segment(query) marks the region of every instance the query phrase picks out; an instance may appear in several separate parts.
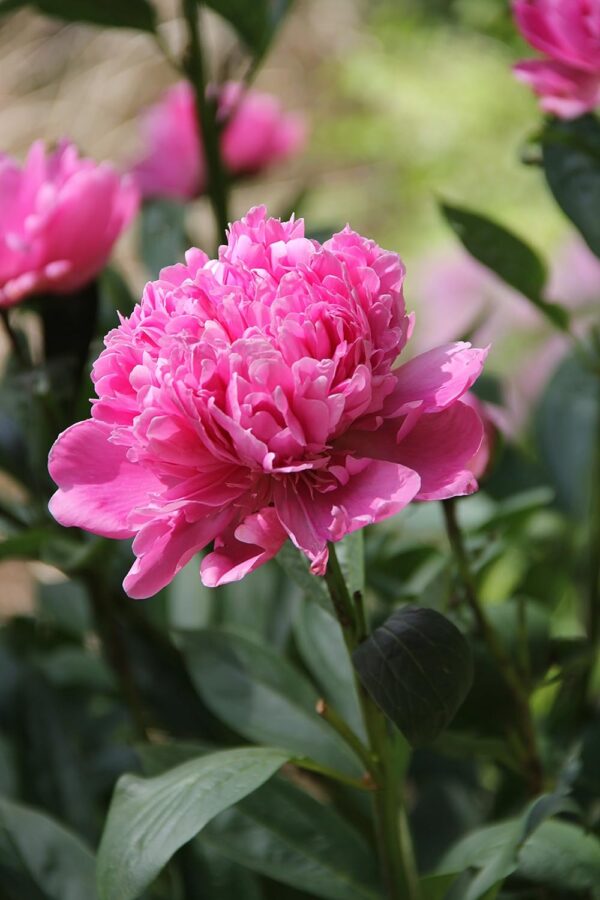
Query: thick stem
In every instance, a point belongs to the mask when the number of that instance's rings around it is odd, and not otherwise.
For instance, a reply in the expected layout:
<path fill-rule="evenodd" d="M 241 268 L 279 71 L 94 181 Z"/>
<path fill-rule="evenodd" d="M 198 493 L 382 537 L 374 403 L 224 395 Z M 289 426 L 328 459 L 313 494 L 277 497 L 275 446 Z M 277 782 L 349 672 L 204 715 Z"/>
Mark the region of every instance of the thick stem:
<path fill-rule="evenodd" d="M 206 70 L 203 47 L 199 32 L 199 15 L 202 4 L 199 0 L 182 0 L 182 9 L 188 32 L 188 53 L 184 65 L 186 73 L 194 91 L 197 116 L 202 138 L 201 144 L 208 174 L 208 192 L 219 236 L 219 243 L 223 240 L 229 223 L 228 206 L 228 181 L 221 157 L 217 116 L 218 110 L 218 95 L 207 92 Z"/>
<path fill-rule="evenodd" d="M 512 662 L 501 643 L 480 602 L 457 517 L 455 499 L 442 501 L 448 537 L 456 562 L 463 587 L 466 600 L 472 612 L 480 634 L 486 644 L 511 695 L 518 715 L 517 723 L 520 737 L 524 774 L 530 792 L 534 797 L 541 792 L 543 785 L 543 772 L 538 750 L 536 736 L 532 718 L 528 692 Z"/>
<path fill-rule="evenodd" d="M 357 691 L 369 744 L 372 761 L 371 770 L 377 782 L 372 796 L 378 848 L 384 880 L 389 900 L 419 900 L 419 890 L 410 838 L 401 804 L 401 781 L 399 769 L 396 763 L 393 741 L 385 718 L 355 677 Z M 364 636 L 364 616 L 361 606 L 354 604 L 347 587 L 335 551 L 334 545 L 330 543 L 328 568 L 325 576 L 334 608 L 341 626 L 348 651 L 350 655 Z"/>
<path fill-rule="evenodd" d="M 31 363 L 27 356 L 26 352 L 17 334 L 14 330 L 11 323 L 8 311 L 4 308 L 0 308 L 0 317 L 2 321 L 4 329 L 16 358 L 23 369 L 27 369 L 31 368 Z"/>

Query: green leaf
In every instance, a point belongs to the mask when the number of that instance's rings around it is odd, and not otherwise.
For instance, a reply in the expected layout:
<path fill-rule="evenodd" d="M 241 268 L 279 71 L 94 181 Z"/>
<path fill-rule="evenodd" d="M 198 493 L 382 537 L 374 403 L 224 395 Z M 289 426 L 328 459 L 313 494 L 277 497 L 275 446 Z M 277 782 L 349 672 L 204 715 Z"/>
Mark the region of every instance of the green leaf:
<path fill-rule="evenodd" d="M 276 778 L 216 818 L 203 833 L 200 840 L 203 845 L 207 843 L 232 860 L 279 882 L 296 887 L 313 895 L 331 900 L 379 900 L 380 894 L 375 856 L 371 848 L 339 815 L 334 809 L 319 802 L 282 778 Z"/>
<path fill-rule="evenodd" d="M 547 798 L 543 797 L 533 802 L 521 817 L 482 828 L 467 836 L 449 851 L 438 866 L 438 874 L 459 873 L 466 869 L 479 869 L 464 896 L 464 900 L 481 900 L 492 887 L 498 885 L 514 872 L 531 881 L 550 884 L 569 890 L 584 890 L 600 884 L 600 843 L 595 836 L 587 835 L 580 827 L 561 821 L 542 821 L 541 806 Z M 560 808 L 556 805 L 545 804 L 545 814 L 552 815 Z"/>
<path fill-rule="evenodd" d="M 396 612 L 354 651 L 353 662 L 363 685 L 380 708 L 397 726 L 414 747 L 433 741 L 450 722 L 469 691 L 473 675 L 473 665 L 469 646 L 460 631 L 445 617 L 433 609 L 422 607 L 406 606 Z"/>
<path fill-rule="evenodd" d="M 315 707 L 319 696 L 310 683 L 283 657 L 260 643 L 237 634 L 215 629 L 208 629 L 184 636 L 183 649 L 191 676 L 200 695 L 211 711 L 234 730 L 252 742 L 282 746 L 299 756 L 308 756 L 320 763 L 352 776 L 359 776 L 362 770 L 358 761 L 346 744 L 317 713 Z"/>
<path fill-rule="evenodd" d="M 568 312 L 557 304 L 548 302 L 543 299 L 543 292 L 547 276 L 545 265 L 541 259 L 531 247 L 511 232 L 486 217 L 467 210 L 446 204 L 441 204 L 441 210 L 448 223 L 469 253 L 477 260 L 501 278 L 505 282 L 528 299 L 560 330 L 568 330 L 569 322 Z"/>
<path fill-rule="evenodd" d="M 593 459 L 597 447 L 600 409 L 600 388 L 597 376 L 588 370 L 575 355 L 563 361 L 551 379 L 535 413 L 534 426 L 536 440 L 542 461 L 551 478 L 559 505 L 576 518 L 586 514 L 589 503 L 589 486 L 591 482 Z"/>
<path fill-rule="evenodd" d="M 576 892 L 593 891 L 596 898 L 600 896 L 600 842 L 595 835 L 587 833 L 579 826 L 559 820 L 545 822 L 527 841 L 519 855 L 518 874 L 532 882 L 550 885 L 556 889 Z"/>
<path fill-rule="evenodd" d="M 333 615 L 333 609 L 324 578 L 313 575 L 310 571 L 310 565 L 307 557 L 288 540 L 283 546 L 277 555 L 276 560 L 286 573 L 298 586 L 306 597 L 313 599 Z"/>
<path fill-rule="evenodd" d="M 289 755 L 278 749 L 263 747 L 226 750 L 188 761 L 154 778 L 146 779 L 131 775 L 124 776 L 118 781 L 98 853 L 98 887 L 100 900 L 134 900 L 154 879 L 177 850 L 190 840 L 215 816 L 263 784 L 287 761 Z"/>
<path fill-rule="evenodd" d="M 348 723 L 359 736 L 364 737 L 364 727 L 355 687 L 353 671 L 339 623 L 314 600 L 306 598 L 298 606 L 294 624 L 294 636 L 303 660 L 328 703 L 345 718 Z"/>
<path fill-rule="evenodd" d="M 578 119 L 567 121 L 554 120 L 549 123 L 542 137 L 543 161 L 547 182 L 559 206 L 579 230 L 594 253 L 600 257 L 600 217 L 598 213 L 600 206 L 600 123 L 594 115 L 587 115 Z"/>
<path fill-rule="evenodd" d="M 156 12 L 148 0 L 90 0 L 5 0 L 0 5 L 0 15 L 27 6 L 32 6 L 47 15 L 71 22 L 85 22 L 97 25 L 129 28 L 151 32 L 156 31 Z"/>
<path fill-rule="evenodd" d="M 28 892 L 22 896 L 29 896 L 31 891 L 37 889 L 39 896 L 51 900 L 92 900 L 96 897 L 94 856 L 89 848 L 77 837 L 53 819 L 43 813 L 1 798 L 0 803 L 0 889 L 6 874 L 21 877 L 23 886 Z"/>
<path fill-rule="evenodd" d="M 151 278 L 156 280 L 161 269 L 179 262 L 183 262 L 185 253 L 190 245 L 185 229 L 185 205 L 178 201 L 159 199 L 146 201 L 143 205 L 141 219 L 141 256 Z"/>
<path fill-rule="evenodd" d="M 257 57 L 262 56 L 268 47 L 278 26 L 290 7 L 292 0 L 255 0 L 251 3 L 246 0 L 204 0 L 205 4 L 229 22 L 250 50 Z"/>
<path fill-rule="evenodd" d="M 365 586 L 364 555 L 364 534 L 363 529 L 358 529 L 345 537 L 335 546 L 341 568 L 347 585 L 351 593 L 364 592 Z"/>
<path fill-rule="evenodd" d="M 201 885 L 200 893 L 191 892 L 190 900 L 231 900 L 236 897 L 242 900 L 264 900 L 264 896 L 257 876 L 246 868 L 229 859 L 212 846 L 202 843 L 198 840 L 194 843 L 190 880 L 192 886 Z"/>

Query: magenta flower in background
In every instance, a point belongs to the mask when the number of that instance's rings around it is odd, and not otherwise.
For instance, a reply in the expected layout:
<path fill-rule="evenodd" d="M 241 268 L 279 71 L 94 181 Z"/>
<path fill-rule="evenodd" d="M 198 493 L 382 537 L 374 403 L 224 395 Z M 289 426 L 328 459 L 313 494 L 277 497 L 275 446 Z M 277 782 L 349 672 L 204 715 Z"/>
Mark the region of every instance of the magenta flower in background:
<path fill-rule="evenodd" d="M 72 293 L 94 278 L 106 263 L 116 240 L 134 215 L 138 206 L 138 191 L 130 178 L 121 176 L 108 164 L 80 158 L 74 145 L 65 141 L 53 152 L 47 153 L 42 142 L 34 142 L 23 166 L 8 156 L 0 155 L 0 307 L 10 307 L 33 293 Z"/>
<path fill-rule="evenodd" d="M 493 408 L 495 424 L 501 431 L 514 434 L 523 427 L 554 369 L 572 345 L 569 338 L 554 331 L 527 299 L 511 288 L 462 250 L 453 249 L 426 255 L 416 271 L 413 290 L 417 303 L 417 325 L 411 344 L 414 352 L 422 352 L 434 344 L 461 339 L 467 335 L 478 344 L 494 343 L 496 362 L 510 361 L 510 367 L 500 371 L 505 391 L 503 411 Z M 600 299 L 600 262 L 580 238 L 567 240 L 552 253 L 550 277 L 545 293 L 547 300 L 558 302 L 574 310 L 574 329 L 583 335 L 587 329 L 590 317 L 595 317 Z"/>
<path fill-rule="evenodd" d="M 518 28 L 531 46 L 543 53 L 545 58 L 520 62 L 514 68 L 517 78 L 530 85 L 541 100 L 542 109 L 564 119 L 571 119 L 592 110 L 600 104 L 600 0 L 513 0 L 513 9 Z"/>
<path fill-rule="evenodd" d="M 202 151 L 193 91 L 188 82 L 180 82 L 167 90 L 160 101 L 146 112 L 142 120 L 145 154 L 132 169 L 144 196 L 189 200 L 203 193 L 206 188 L 207 173 Z M 284 113 L 276 99 L 268 94 L 246 89 L 240 83 L 228 82 L 221 87 L 219 98 L 219 117 L 224 123 L 221 139 L 221 153 L 226 167 L 231 175 L 254 174 L 299 152 L 305 141 L 306 133 L 303 121 L 299 116 Z"/>
<path fill-rule="evenodd" d="M 304 237 L 303 221 L 269 219 L 261 206 L 233 225 L 216 261 L 192 248 L 183 263 L 163 270 L 158 281 L 148 284 L 134 313 L 109 334 L 92 374 L 97 394 L 90 419 L 72 426 L 58 438 L 50 454 L 50 473 L 59 487 L 50 504 L 57 521 L 113 538 L 132 538 L 136 560 L 123 585 L 131 597 L 147 597 L 164 587 L 195 553 L 214 540 L 214 549 L 201 562 L 202 579 L 209 587 L 238 579 L 275 555 L 288 537 L 310 558 L 314 573 L 324 574 L 328 556 L 327 543 L 398 512 L 414 499 L 431 500 L 473 492 L 477 483 L 467 465 L 480 447 L 483 427 L 475 411 L 459 401 L 480 373 L 487 352 L 463 343 L 443 345 L 396 367 L 412 329 L 413 316 L 407 315 L 402 291 L 404 268 L 399 258 L 347 228 L 322 244 Z"/>

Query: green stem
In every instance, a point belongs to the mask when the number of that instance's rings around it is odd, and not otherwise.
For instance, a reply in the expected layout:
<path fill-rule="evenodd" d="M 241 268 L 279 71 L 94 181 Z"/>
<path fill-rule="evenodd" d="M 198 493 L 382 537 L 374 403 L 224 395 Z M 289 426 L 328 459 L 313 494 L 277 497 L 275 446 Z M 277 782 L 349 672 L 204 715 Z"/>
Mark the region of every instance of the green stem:
<path fill-rule="evenodd" d="M 291 759 L 290 763 L 299 768 L 318 774 L 335 781 L 362 791 L 371 791 L 375 789 L 375 785 L 368 778 L 363 780 L 357 779 L 314 761 L 309 758 L 300 757 Z"/>
<path fill-rule="evenodd" d="M 343 739 L 362 761 L 367 772 L 374 777 L 376 777 L 376 772 L 373 758 L 370 751 L 363 743 L 354 731 L 340 715 L 322 699 L 319 699 L 316 706 L 316 711 Z"/>
<path fill-rule="evenodd" d="M 201 0 L 182 0 L 182 9 L 188 32 L 188 54 L 184 64 L 185 70 L 194 90 L 196 110 L 202 136 L 202 148 L 208 172 L 208 193 L 219 235 L 219 243 L 223 240 L 229 223 L 228 206 L 228 181 L 221 157 L 217 116 L 218 110 L 218 95 L 210 96 L 207 92 L 206 68 L 202 43 L 199 32 L 199 15 L 202 5 Z"/>
<path fill-rule="evenodd" d="M 401 773 L 395 757 L 393 741 L 385 718 L 355 676 L 356 687 L 369 744 L 373 773 L 376 783 L 373 795 L 373 805 L 378 848 L 384 880 L 389 900 L 419 900 L 419 889 L 410 837 L 401 805 Z M 345 582 L 333 544 L 329 544 L 329 561 L 325 578 L 350 657 L 364 635 L 364 614 L 359 602 L 358 607 L 354 604 Z"/>
<path fill-rule="evenodd" d="M 31 363 L 21 342 L 17 334 L 14 330 L 10 321 L 8 310 L 4 308 L 0 308 L 0 316 L 3 326 L 16 358 L 23 369 L 31 369 Z"/>
<path fill-rule="evenodd" d="M 521 745 L 521 753 L 524 770 L 524 776 L 531 794 L 535 796 L 541 792 L 543 785 L 543 772 L 538 750 L 536 736 L 532 718 L 528 692 L 488 618 L 480 601 L 464 543 L 456 512 L 456 501 L 454 497 L 442 502 L 448 538 L 452 549 L 463 586 L 466 600 L 471 610 L 481 636 L 486 644 L 511 695 L 517 712 L 517 723 Z"/>

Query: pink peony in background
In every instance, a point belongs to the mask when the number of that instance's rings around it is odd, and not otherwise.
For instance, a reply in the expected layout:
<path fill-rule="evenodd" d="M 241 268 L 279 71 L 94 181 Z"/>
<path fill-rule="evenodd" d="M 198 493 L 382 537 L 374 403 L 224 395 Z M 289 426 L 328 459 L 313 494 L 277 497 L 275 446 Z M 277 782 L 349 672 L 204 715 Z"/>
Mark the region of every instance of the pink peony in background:
<path fill-rule="evenodd" d="M 545 58 L 519 62 L 514 69 L 517 78 L 530 85 L 541 100 L 542 109 L 565 119 L 576 118 L 600 105 L 600 0 L 513 0 L 514 15 L 520 31 L 531 46 L 543 53 Z"/>
<path fill-rule="evenodd" d="M 324 574 L 328 556 L 327 543 L 397 512 L 414 499 L 431 500 L 473 492 L 477 483 L 467 465 L 480 447 L 483 427 L 475 410 L 459 401 L 480 373 L 486 353 L 461 342 L 439 347 L 395 367 L 412 330 L 413 318 L 407 315 L 402 291 L 404 268 L 398 256 L 346 228 L 321 245 L 304 237 L 303 221 L 269 219 L 261 206 L 233 225 L 216 261 L 194 248 L 187 253 L 186 263 L 162 270 L 159 280 L 148 284 L 134 313 L 109 334 L 92 374 L 97 394 L 89 420 L 75 424 L 58 438 L 50 454 L 50 473 L 59 487 L 50 504 L 57 521 L 113 538 L 132 538 L 136 560 L 123 585 L 131 597 L 147 597 L 164 587 L 195 553 L 214 540 L 214 548 L 201 563 L 202 580 L 211 586 L 238 579 L 275 555 L 288 537 L 311 559 L 313 573 Z"/>
<path fill-rule="evenodd" d="M 133 172 L 144 197 L 166 197 L 186 200 L 202 194 L 206 187 L 206 167 L 203 159 L 193 91 L 189 82 L 180 82 L 166 91 L 161 100 L 147 111 L 142 121 L 142 132 L 147 152 L 134 167 Z M 297 153 L 305 142 L 305 126 L 299 116 L 284 113 L 276 99 L 270 95 L 251 90 L 236 82 L 228 82 L 221 87 L 219 98 L 219 118 L 225 123 L 221 136 L 221 154 L 226 167 L 232 175 L 254 174 Z"/>
<path fill-rule="evenodd" d="M 413 292 L 417 301 L 417 324 L 411 345 L 415 352 L 422 352 L 432 345 L 468 337 L 477 343 L 493 343 L 495 348 L 494 360 L 505 389 L 503 414 L 494 409 L 493 421 L 500 430 L 515 433 L 523 427 L 556 366 L 571 347 L 570 338 L 556 333 L 527 299 L 512 289 L 461 249 L 441 250 L 425 257 L 416 271 Z M 590 317 L 594 317 L 600 301 L 600 262 L 580 238 L 567 240 L 553 252 L 548 282 L 545 293 L 547 300 L 559 302 L 573 311 L 575 331 L 585 334 Z"/>
<path fill-rule="evenodd" d="M 34 142 L 23 167 L 8 156 L 0 155 L 0 307 L 12 306 L 30 295 L 44 292 L 67 293 L 77 290 L 91 280 L 105 265 L 115 242 L 138 208 L 138 193 L 130 178 L 121 176 L 108 164 L 80 158 L 74 145 L 65 141 L 53 152 L 47 153 L 42 142 Z"/>

